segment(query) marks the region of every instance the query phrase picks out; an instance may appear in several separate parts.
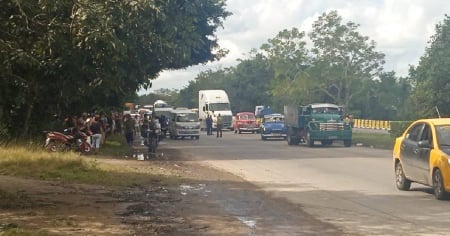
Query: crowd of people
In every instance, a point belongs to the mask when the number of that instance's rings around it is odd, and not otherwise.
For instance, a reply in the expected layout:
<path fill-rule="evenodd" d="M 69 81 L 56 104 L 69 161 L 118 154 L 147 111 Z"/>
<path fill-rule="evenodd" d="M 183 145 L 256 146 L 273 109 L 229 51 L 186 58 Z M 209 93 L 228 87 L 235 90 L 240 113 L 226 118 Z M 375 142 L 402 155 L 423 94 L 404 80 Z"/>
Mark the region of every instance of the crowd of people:
<path fill-rule="evenodd" d="M 51 129 L 56 131 L 71 130 L 71 134 L 77 139 L 82 136 L 81 132 L 82 132 L 91 136 L 90 143 L 94 153 L 97 153 L 101 146 L 104 144 L 107 137 L 114 134 L 118 134 L 125 135 L 128 144 L 131 146 L 133 141 L 133 136 L 140 135 L 140 128 L 144 122 L 144 118 L 137 115 L 133 117 L 129 114 L 124 115 L 119 112 L 114 112 L 109 115 L 103 112 L 98 113 L 84 113 L 79 116 L 75 115 L 65 117 L 61 120 L 58 116 L 53 117 L 55 118 L 51 125 Z"/>

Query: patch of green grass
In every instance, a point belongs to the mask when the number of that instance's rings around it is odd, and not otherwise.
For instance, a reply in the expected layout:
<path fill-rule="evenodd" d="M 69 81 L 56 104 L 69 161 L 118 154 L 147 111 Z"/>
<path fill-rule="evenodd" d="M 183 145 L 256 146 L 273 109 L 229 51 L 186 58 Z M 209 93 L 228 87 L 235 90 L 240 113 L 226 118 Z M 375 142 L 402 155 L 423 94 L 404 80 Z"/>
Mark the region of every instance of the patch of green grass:
<path fill-rule="evenodd" d="M 392 149 L 394 144 L 395 138 L 393 137 L 389 134 L 376 133 L 372 133 L 354 132 L 352 137 L 352 141 L 354 145 L 358 144 L 362 144 L 364 146 L 377 148 L 384 149 Z"/>
<path fill-rule="evenodd" d="M 99 154 L 103 155 L 116 156 L 123 156 L 129 153 L 130 149 L 126 143 L 126 141 L 124 135 L 116 134 L 107 137 L 104 144 L 100 147 Z"/>
<path fill-rule="evenodd" d="M 138 168 L 131 166 L 110 164 L 99 162 L 94 158 L 88 158 L 72 152 L 62 153 L 50 153 L 43 150 L 30 150 L 25 147 L 18 146 L 14 147 L 0 147 L 0 175 L 20 176 L 40 179 L 45 180 L 62 180 L 70 182 L 122 187 L 133 186 L 142 186 L 161 174 L 150 168 Z M 100 156 L 97 158 L 104 158 L 104 156 Z"/>

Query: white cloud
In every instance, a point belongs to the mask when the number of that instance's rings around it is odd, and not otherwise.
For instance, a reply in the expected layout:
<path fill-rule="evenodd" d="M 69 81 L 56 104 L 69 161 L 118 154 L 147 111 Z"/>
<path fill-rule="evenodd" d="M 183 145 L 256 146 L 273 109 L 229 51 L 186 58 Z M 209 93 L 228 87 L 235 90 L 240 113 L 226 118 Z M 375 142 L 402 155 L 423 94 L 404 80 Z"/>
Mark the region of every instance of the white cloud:
<path fill-rule="evenodd" d="M 377 50 L 386 54 L 386 60 L 385 71 L 393 70 L 399 75 L 407 75 L 409 65 L 417 65 L 419 59 L 423 54 L 429 38 L 434 34 L 434 26 L 443 20 L 445 15 L 450 8 L 450 1 L 444 0 L 346 0 L 316 0 L 312 1 L 300 0 L 227 0 L 227 10 L 234 14 L 224 21 L 224 29 L 218 30 L 217 35 L 221 46 L 230 50 L 229 54 L 220 61 L 199 66 L 194 66 L 183 70 L 163 72 L 153 83 L 153 87 L 150 91 L 161 88 L 180 89 L 188 85 L 189 81 L 194 79 L 198 73 L 210 68 L 223 68 L 236 65 L 236 59 L 242 58 L 253 48 L 258 48 L 270 38 L 275 37 L 277 33 L 284 29 L 295 27 L 307 32 L 311 30 L 312 23 L 323 13 L 332 10 L 337 10 L 345 22 L 351 21 L 360 25 L 359 32 L 377 43 Z"/>

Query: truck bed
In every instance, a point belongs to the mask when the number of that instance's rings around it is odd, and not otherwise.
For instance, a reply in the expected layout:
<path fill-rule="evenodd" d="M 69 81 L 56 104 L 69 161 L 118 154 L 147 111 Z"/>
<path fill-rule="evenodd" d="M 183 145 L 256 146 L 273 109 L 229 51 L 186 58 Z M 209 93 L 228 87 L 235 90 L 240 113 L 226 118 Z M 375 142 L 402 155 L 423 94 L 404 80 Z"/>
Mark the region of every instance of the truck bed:
<path fill-rule="evenodd" d="M 298 127 L 299 121 L 299 114 L 300 108 L 299 106 L 285 105 L 284 107 L 285 125 L 287 126 L 294 127 Z"/>

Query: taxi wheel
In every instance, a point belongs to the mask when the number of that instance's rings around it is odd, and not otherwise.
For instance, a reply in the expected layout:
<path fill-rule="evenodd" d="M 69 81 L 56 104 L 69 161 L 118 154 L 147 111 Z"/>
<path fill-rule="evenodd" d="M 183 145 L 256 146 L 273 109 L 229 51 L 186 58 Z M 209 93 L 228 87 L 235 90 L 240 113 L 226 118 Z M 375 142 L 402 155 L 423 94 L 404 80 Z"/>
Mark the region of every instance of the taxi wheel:
<path fill-rule="evenodd" d="M 405 174 L 404 174 L 402 166 L 400 162 L 398 162 L 395 167 L 396 185 L 399 190 L 409 190 L 411 185 L 411 181 L 410 180 L 406 178 Z"/>
<path fill-rule="evenodd" d="M 436 198 L 436 199 L 441 200 L 447 199 L 448 197 L 448 195 L 446 191 L 445 192 L 444 184 L 443 180 L 442 175 L 439 169 L 436 169 L 433 173 L 433 192 Z"/>

